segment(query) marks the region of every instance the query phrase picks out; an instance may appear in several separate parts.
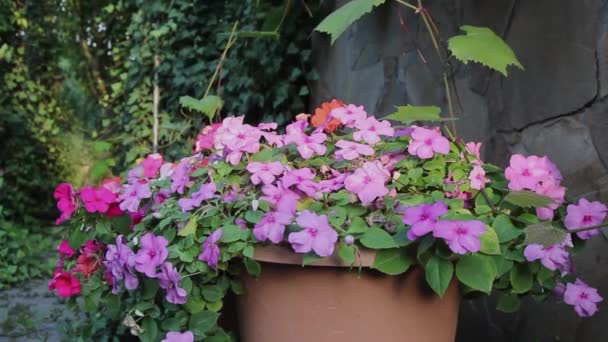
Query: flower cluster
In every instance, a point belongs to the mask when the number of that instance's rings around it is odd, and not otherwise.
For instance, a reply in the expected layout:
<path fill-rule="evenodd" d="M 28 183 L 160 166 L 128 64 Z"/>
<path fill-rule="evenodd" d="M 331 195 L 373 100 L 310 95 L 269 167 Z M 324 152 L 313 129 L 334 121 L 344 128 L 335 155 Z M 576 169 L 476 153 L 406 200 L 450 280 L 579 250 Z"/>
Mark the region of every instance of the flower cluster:
<path fill-rule="evenodd" d="M 113 177 L 96 187 L 86 186 L 77 191 L 70 184 L 60 184 L 54 194 L 61 214 L 57 222 L 73 221 L 71 239 L 59 245 L 60 264 L 49 286 L 66 298 L 80 293 L 82 281 L 103 283 L 93 288 L 108 295 L 139 293 L 138 297 L 154 302 L 128 311 L 158 319 L 173 317 L 171 329 L 166 331 L 166 341 L 192 341 L 193 336 L 207 336 L 215 331 L 185 331 L 187 319 L 180 320 L 185 311 L 193 315 L 202 310 L 219 311 L 226 292 L 240 293 L 241 259 L 250 273 L 260 272 L 253 252 L 265 244 L 281 245 L 308 260 L 333 256 L 356 255 L 360 249 L 378 249 L 397 263 L 405 254 L 428 272 L 439 272 L 437 264 L 456 266 L 462 261 L 490 271 L 470 276 L 463 270 L 454 274 L 470 290 L 489 291 L 471 279 L 481 277 L 506 293 L 517 287 L 517 295 L 532 292 L 532 284 L 518 284 L 508 276 L 513 268 L 536 274 L 534 286 L 550 292 L 564 286 L 563 298 L 581 316 L 593 315 L 601 298 L 595 290 L 575 278 L 570 253 L 575 244 L 596 235 L 608 212 L 606 205 L 584 199 L 567 204 L 560 170 L 546 157 L 514 155 L 505 171 L 481 161 L 481 143 L 463 143 L 446 137 L 440 128 L 421 126 L 394 126 L 391 122 L 370 117 L 363 107 L 336 101 L 324 103 L 312 116 L 302 114 L 281 133 L 275 123 L 245 124 L 242 117 L 230 117 L 202 129 L 195 143 L 194 154 L 172 163 L 155 153 L 146 157 L 126 173 L 125 182 Z M 564 239 L 547 241 L 525 239 L 528 230 L 539 226 Z M 373 265 L 378 271 L 393 274 L 395 267 L 387 261 Z M 447 288 L 446 281 L 429 284 L 441 296 Z M 152 288 L 163 296 L 142 296 Z M 163 306 L 162 315 L 150 308 Z M 134 332 L 136 323 L 128 321 Z"/>

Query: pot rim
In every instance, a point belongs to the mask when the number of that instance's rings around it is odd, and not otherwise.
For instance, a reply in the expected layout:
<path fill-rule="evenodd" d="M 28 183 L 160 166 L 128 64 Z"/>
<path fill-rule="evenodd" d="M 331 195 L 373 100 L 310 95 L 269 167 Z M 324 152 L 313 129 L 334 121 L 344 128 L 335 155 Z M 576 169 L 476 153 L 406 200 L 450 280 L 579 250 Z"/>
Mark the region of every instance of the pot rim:
<path fill-rule="evenodd" d="M 304 267 L 304 254 L 296 253 L 291 249 L 284 245 L 266 245 L 255 247 L 253 259 L 257 261 L 269 263 L 292 265 L 300 265 Z M 352 265 L 345 262 L 338 256 L 338 248 L 335 248 L 332 256 L 323 258 L 307 264 L 305 266 L 334 267 L 342 267 L 346 268 L 355 267 L 361 267 L 370 268 L 373 264 L 377 251 L 359 247 L 355 257 L 355 261 Z"/>

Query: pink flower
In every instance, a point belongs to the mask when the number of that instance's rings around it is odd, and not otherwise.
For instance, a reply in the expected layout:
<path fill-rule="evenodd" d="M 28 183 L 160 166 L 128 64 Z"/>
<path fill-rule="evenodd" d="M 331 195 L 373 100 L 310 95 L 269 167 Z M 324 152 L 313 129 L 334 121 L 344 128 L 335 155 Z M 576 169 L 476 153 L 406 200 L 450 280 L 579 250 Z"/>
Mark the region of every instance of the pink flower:
<path fill-rule="evenodd" d="M 284 186 L 280 181 L 276 186 L 272 185 L 264 185 L 262 188 L 262 193 L 265 194 L 258 199 L 268 202 L 275 209 L 280 212 L 286 213 L 295 214 L 300 196 L 293 191 Z"/>
<path fill-rule="evenodd" d="M 412 126 L 413 130 L 411 134 L 412 139 L 408 146 L 408 151 L 411 155 L 415 155 L 422 159 L 428 159 L 433 157 L 435 153 L 446 154 L 450 152 L 450 144 L 447 138 L 443 137 L 438 128 L 430 129 L 414 126 Z"/>
<path fill-rule="evenodd" d="M 332 169 L 332 174 L 334 177 L 329 179 L 323 180 L 319 182 L 320 191 L 326 193 L 331 193 L 339 190 L 344 187 L 344 182 L 348 175 L 348 174 L 344 173 L 340 173 L 337 171 Z"/>
<path fill-rule="evenodd" d="M 72 249 L 67 240 L 63 240 L 59 246 L 58 244 L 57 251 L 62 255 L 64 255 L 70 258 L 74 256 L 76 252 Z"/>
<path fill-rule="evenodd" d="M 431 204 L 423 204 L 406 208 L 404 211 L 404 215 L 403 220 L 404 224 L 411 226 L 411 228 L 407 233 L 407 237 L 412 241 L 421 236 L 434 231 L 438 218 L 448 212 L 448 209 L 444 202 L 438 202 Z"/>
<path fill-rule="evenodd" d="M 267 212 L 255 226 L 253 230 L 253 234 L 258 241 L 264 241 L 267 239 L 274 243 L 278 243 L 282 241 L 285 229 L 285 226 L 291 223 L 292 217 L 291 213 L 279 212 Z"/>
<path fill-rule="evenodd" d="M 151 178 L 155 178 L 158 172 L 163 164 L 163 156 L 158 153 L 148 155 L 142 162 L 141 165 L 143 168 L 143 173 L 144 177 L 151 179 Z"/>
<path fill-rule="evenodd" d="M 436 225 L 433 233 L 434 237 L 443 238 L 454 253 L 461 254 L 466 254 L 468 252 L 474 253 L 479 251 L 481 246 L 480 237 L 486 230 L 486 226 L 483 222 L 476 220 L 463 221 L 455 220 L 439 220 Z"/>
<path fill-rule="evenodd" d="M 109 209 L 109 205 L 116 202 L 116 195 L 104 187 L 103 186 L 96 189 L 87 185 L 80 190 L 80 197 L 84 204 L 86 210 L 91 213 L 99 212 L 100 213 L 104 213 Z"/>
<path fill-rule="evenodd" d="M 193 166 L 194 158 L 188 157 L 180 160 L 177 166 L 175 167 L 171 176 L 171 192 L 178 192 L 179 194 L 183 194 L 187 186 L 189 186 L 190 180 L 189 176 L 193 172 L 194 168 Z"/>
<path fill-rule="evenodd" d="M 288 144 L 294 143 L 297 145 L 297 149 L 301 156 L 305 159 L 309 159 L 315 154 L 320 155 L 324 155 L 326 151 L 326 146 L 322 144 L 327 140 L 327 134 L 319 132 L 309 135 L 299 132 L 295 132 L 285 136 L 285 143 Z"/>
<path fill-rule="evenodd" d="M 573 305 L 576 312 L 580 317 L 588 317 L 594 315 L 597 310 L 597 303 L 601 302 L 604 299 L 598 294 L 597 290 L 589 286 L 579 279 L 578 278 L 574 284 L 570 283 L 566 284 L 566 289 L 564 293 L 564 302 L 570 305 Z"/>
<path fill-rule="evenodd" d="M 570 261 L 569 254 L 565 247 L 572 247 L 571 238 L 569 234 L 564 242 L 547 247 L 539 244 L 531 244 L 527 246 L 524 251 L 525 259 L 531 262 L 538 260 L 540 260 L 542 265 L 551 270 L 555 270 L 559 269 L 565 271 L 569 269 L 570 265 Z"/>
<path fill-rule="evenodd" d="M 367 112 L 365 111 L 363 106 L 357 106 L 350 104 L 348 106 L 335 108 L 330 112 L 330 116 L 339 119 L 342 124 L 347 127 L 351 128 L 355 127 L 355 124 L 360 121 L 365 119 L 367 116 Z"/>
<path fill-rule="evenodd" d="M 313 250 L 319 256 L 324 257 L 331 256 L 334 250 L 334 246 L 338 238 L 338 234 L 329 226 L 327 215 L 319 215 L 307 210 L 300 213 L 296 221 L 297 225 L 303 228 L 303 230 L 289 234 L 288 240 L 295 252 L 300 253 L 308 253 Z"/>
<path fill-rule="evenodd" d="M 194 340 L 194 336 L 192 332 L 190 331 L 182 332 L 184 333 L 178 332 L 173 332 L 173 331 L 167 333 L 165 338 L 160 342 L 193 342 Z"/>
<path fill-rule="evenodd" d="M 104 179 L 101 186 L 109 191 L 114 194 L 119 194 L 121 189 L 121 177 L 113 177 L 115 178 L 110 178 Z"/>
<path fill-rule="evenodd" d="M 169 243 L 167 239 L 162 236 L 157 236 L 152 233 L 147 233 L 140 238 L 141 248 L 135 256 L 135 269 L 140 272 L 151 278 L 156 278 L 156 268 L 162 264 L 166 259 L 168 255 L 167 245 Z"/>
<path fill-rule="evenodd" d="M 575 206 L 574 204 L 567 205 L 567 213 L 564 222 L 566 227 L 571 230 L 573 229 L 590 227 L 601 224 L 606 217 L 608 209 L 605 205 L 599 202 L 590 202 L 582 197 Z M 588 239 L 595 235 L 599 234 L 599 230 L 595 229 L 593 230 L 578 232 L 577 235 L 582 239 Z"/>
<path fill-rule="evenodd" d="M 183 288 L 180 287 L 180 283 L 181 277 L 179 273 L 173 265 L 169 262 L 164 262 L 160 268 L 161 272 L 157 274 L 158 281 L 160 287 L 166 290 L 166 297 L 167 302 L 174 304 L 182 304 L 186 303 L 187 299 L 187 291 Z"/>
<path fill-rule="evenodd" d="M 217 189 L 213 182 L 209 182 L 200 186 L 199 190 L 193 193 L 191 198 L 182 198 L 178 200 L 178 204 L 181 208 L 182 212 L 186 212 L 195 208 L 199 207 L 202 203 L 204 201 L 214 197 Z"/>
<path fill-rule="evenodd" d="M 539 219 L 544 220 L 552 220 L 554 216 L 554 210 L 558 208 L 564 201 L 565 192 L 565 188 L 554 183 L 549 181 L 550 182 L 544 182 L 538 185 L 535 190 L 536 193 L 550 197 L 555 203 L 550 204 L 546 207 L 540 208 L 536 208 L 536 212 Z"/>
<path fill-rule="evenodd" d="M 490 181 L 489 179 L 485 177 L 485 171 L 481 166 L 477 165 L 475 165 L 468 178 L 470 182 L 470 187 L 473 189 L 480 190 L 486 187 L 484 185 Z"/>
<path fill-rule="evenodd" d="M 65 298 L 69 298 L 80 293 L 81 289 L 81 284 L 79 279 L 68 272 L 56 271 L 48 286 L 49 291 L 56 290 L 58 295 Z"/>
<path fill-rule="evenodd" d="M 250 162 L 247 166 L 247 170 L 252 173 L 251 179 L 252 183 L 257 185 L 262 182 L 265 184 L 270 184 L 275 181 L 275 176 L 279 176 L 284 172 L 285 168 L 280 162 L 277 161 L 273 162 L 269 162 L 265 163 L 257 162 Z"/>
<path fill-rule="evenodd" d="M 87 240 L 85 243 L 84 247 L 81 248 L 81 253 L 88 256 L 92 256 L 102 251 L 106 248 L 105 244 L 95 240 Z"/>
<path fill-rule="evenodd" d="M 283 187 L 288 188 L 294 185 L 301 191 L 305 193 L 307 196 L 314 197 L 320 189 L 319 184 L 313 180 L 316 174 L 309 168 L 302 168 L 299 169 L 288 171 L 281 179 Z"/>
<path fill-rule="evenodd" d="M 478 142 L 477 143 L 473 142 L 465 143 L 465 147 L 468 153 L 474 155 L 477 159 L 478 162 L 481 163 L 481 149 L 482 143 Z"/>
<path fill-rule="evenodd" d="M 511 157 L 509 167 L 506 168 L 505 172 L 505 176 L 509 182 L 508 188 L 512 190 L 519 190 L 526 189 L 535 190 L 538 185 L 542 182 L 551 182 L 558 184 L 561 179 L 561 175 L 554 164 L 545 157 L 532 156 L 526 157 L 520 154 L 516 154 Z"/>
<path fill-rule="evenodd" d="M 58 200 L 57 207 L 61 213 L 59 217 L 55 222 L 57 225 L 62 223 L 69 219 L 77 209 L 77 206 L 74 189 L 71 184 L 67 183 L 62 183 L 57 186 L 54 192 L 54 198 Z"/>
<path fill-rule="evenodd" d="M 133 213 L 139 210 L 140 201 L 146 198 L 150 198 L 152 195 L 151 191 L 147 182 L 143 181 L 139 181 L 134 183 L 127 186 L 119 197 L 120 203 L 119 207 L 123 210 Z"/>
<path fill-rule="evenodd" d="M 386 195 L 388 192 L 388 188 L 384 185 L 390 177 L 390 172 L 378 161 L 371 162 L 365 162 L 362 168 L 357 169 L 354 173 L 345 178 L 344 183 L 346 190 L 356 194 L 364 205 L 370 204 L 372 202 L 377 198 Z"/>
<path fill-rule="evenodd" d="M 357 129 L 353 134 L 353 139 L 357 141 L 361 141 L 362 140 L 371 145 L 378 143 L 381 139 L 380 136 L 385 136 L 392 137 L 394 134 L 394 130 L 391 126 L 390 122 L 385 120 L 379 121 L 373 117 L 369 117 L 362 120 L 357 121 L 355 125 Z"/>
<path fill-rule="evenodd" d="M 207 238 L 202 245 L 202 252 L 199 256 L 198 259 L 207 263 L 211 268 L 216 269 L 219 259 L 220 254 L 220 250 L 217 244 L 220 240 L 222 235 L 222 229 L 218 228 L 211 234 Z"/>
<path fill-rule="evenodd" d="M 243 116 L 237 117 L 229 117 L 223 120 L 222 125 L 218 128 L 214 138 L 214 145 L 219 150 L 224 150 L 226 161 L 233 165 L 239 164 L 242 157 L 243 153 L 255 153 L 259 151 L 260 147 L 260 139 L 263 133 L 257 128 L 247 124 L 243 124 Z"/>
<path fill-rule="evenodd" d="M 357 143 L 345 140 L 339 140 L 335 145 L 341 149 L 335 152 L 336 160 L 352 160 L 358 158 L 360 155 L 369 156 L 374 154 L 374 149 L 368 145 L 362 144 Z"/>
<path fill-rule="evenodd" d="M 204 127 L 201 132 L 197 137 L 194 144 L 194 151 L 197 153 L 206 150 L 210 150 L 214 146 L 214 142 L 215 134 L 218 129 L 221 125 L 220 123 L 215 123 Z"/>

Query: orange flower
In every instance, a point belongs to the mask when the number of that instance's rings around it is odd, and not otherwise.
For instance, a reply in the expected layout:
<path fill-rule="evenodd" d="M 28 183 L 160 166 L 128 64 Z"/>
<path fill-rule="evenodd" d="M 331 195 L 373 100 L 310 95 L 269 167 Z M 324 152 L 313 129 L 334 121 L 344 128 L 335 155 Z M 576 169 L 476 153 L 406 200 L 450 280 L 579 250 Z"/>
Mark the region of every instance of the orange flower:
<path fill-rule="evenodd" d="M 325 129 L 324 129 L 327 133 L 331 133 L 335 131 L 341 124 L 340 120 L 333 118 L 328 122 L 326 122 L 330 113 L 334 109 L 346 106 L 345 104 L 339 100 L 335 99 L 330 102 L 323 102 L 319 108 L 315 109 L 315 113 L 311 119 L 311 124 L 316 128 L 325 124 Z"/>

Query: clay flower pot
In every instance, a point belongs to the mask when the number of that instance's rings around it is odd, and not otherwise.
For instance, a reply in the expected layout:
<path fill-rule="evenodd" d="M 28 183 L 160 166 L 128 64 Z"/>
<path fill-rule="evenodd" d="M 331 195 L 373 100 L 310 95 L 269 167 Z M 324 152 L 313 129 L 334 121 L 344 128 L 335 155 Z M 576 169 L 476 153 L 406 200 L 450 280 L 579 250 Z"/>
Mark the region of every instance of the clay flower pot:
<path fill-rule="evenodd" d="M 237 299 L 240 337 L 243 342 L 280 342 L 393 341 L 426 342 L 453 342 L 455 338 L 459 304 L 458 282 L 453 281 L 443 298 L 439 298 L 425 283 L 423 272 L 415 268 L 399 276 L 383 275 L 369 268 L 375 255 L 374 251 L 364 251 L 357 262 L 363 266 L 361 274 L 356 268 L 351 270 L 336 256 L 302 267 L 302 256 L 294 253 L 286 247 L 269 246 L 256 248 L 255 259 L 262 262 L 262 274 L 257 280 L 245 274 L 243 278 L 246 292 Z"/>

